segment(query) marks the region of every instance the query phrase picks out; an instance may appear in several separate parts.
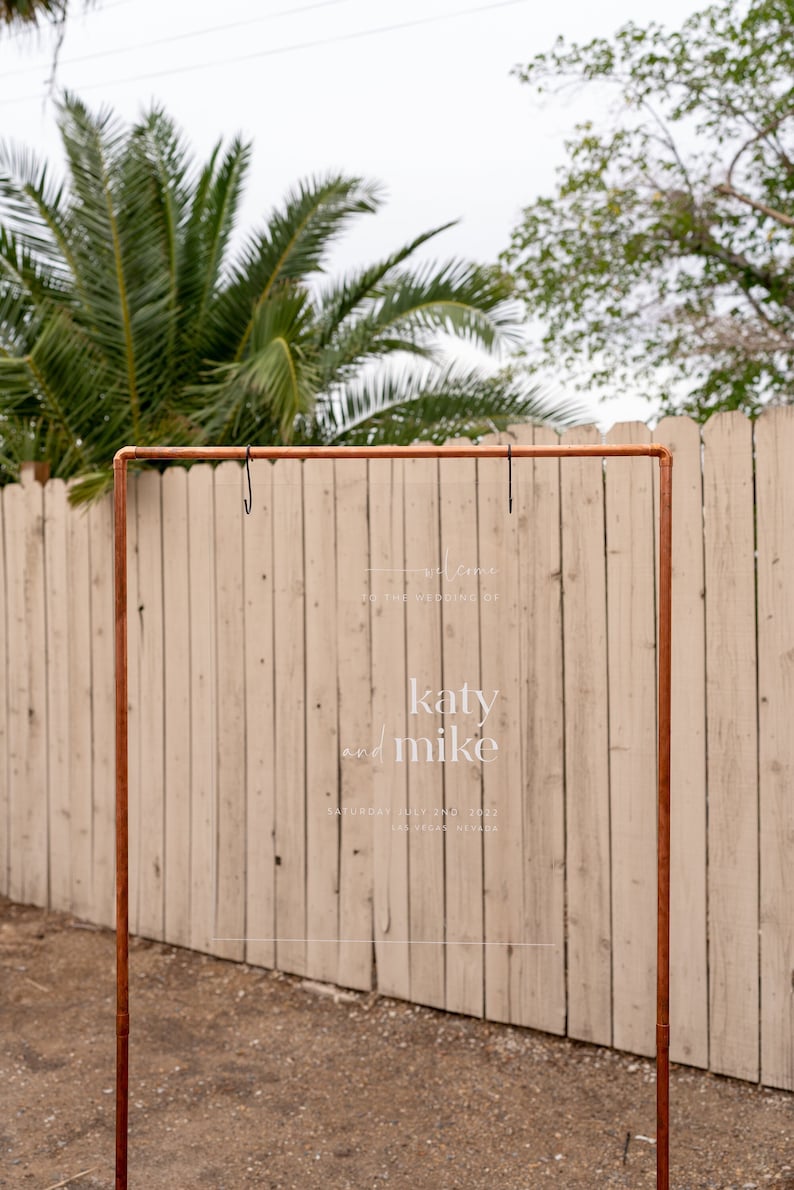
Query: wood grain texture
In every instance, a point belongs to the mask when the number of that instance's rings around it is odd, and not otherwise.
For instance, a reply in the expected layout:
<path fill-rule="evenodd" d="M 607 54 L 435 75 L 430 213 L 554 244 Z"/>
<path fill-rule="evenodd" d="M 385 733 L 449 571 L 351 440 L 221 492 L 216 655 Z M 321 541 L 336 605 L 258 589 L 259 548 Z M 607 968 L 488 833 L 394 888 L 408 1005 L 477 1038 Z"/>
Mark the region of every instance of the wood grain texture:
<path fill-rule="evenodd" d="M 514 517 L 506 515 L 507 460 L 483 462 L 475 517 L 470 506 L 471 461 L 450 458 L 323 463 L 332 485 L 304 484 L 310 463 L 254 463 L 254 515 L 242 518 L 239 463 L 216 474 L 207 465 L 130 477 L 130 702 L 134 928 L 207 951 L 221 934 L 241 937 L 234 956 L 364 988 L 373 976 L 385 994 L 647 1051 L 649 909 L 656 852 L 636 793 L 647 785 L 651 645 L 648 507 L 650 483 L 630 478 L 638 465 L 656 477 L 656 463 L 619 460 L 607 464 L 606 508 L 601 460 L 514 460 Z M 790 722 L 794 591 L 790 506 L 791 410 L 765 412 L 755 434 L 739 415 L 712 418 L 705 432 L 705 480 L 701 479 L 700 429 L 687 419 L 667 419 L 653 433 L 674 455 L 672 1050 L 674 1059 L 782 1087 L 792 1087 L 792 854 Z M 59 480 L 46 487 L 11 485 L 1 491 L 0 583 L 0 889 L 99 922 L 113 922 L 113 670 L 112 521 L 110 501 L 73 509 Z M 427 759 L 456 717 L 437 697 L 464 684 L 501 693 L 488 724 L 506 750 L 495 767 Z M 451 810 L 498 810 L 505 838 L 454 839 L 414 830 L 408 810 Z M 500 573 L 478 583 L 478 608 L 444 601 L 444 559 L 471 544 Z M 360 819 L 320 832 L 316 808 L 370 805 L 406 822 L 408 831 L 383 830 Z M 306 942 L 325 920 L 343 937 L 365 937 L 325 964 Z M 410 678 L 432 695 L 429 712 L 411 705 Z M 554 442 L 552 434 L 520 427 L 511 441 Z M 370 746 L 360 765 L 341 755 L 347 743 Z M 485 607 L 484 592 L 504 597 L 495 616 Z M 594 431 L 578 430 L 565 440 L 601 441 Z M 619 427 L 612 439 L 641 434 L 637 427 Z M 383 734 L 385 756 L 371 755 Z"/>
<path fill-rule="evenodd" d="M 483 840 L 480 834 L 467 828 L 480 825 L 483 802 L 482 781 L 483 764 L 479 762 L 449 761 L 443 766 L 444 808 L 445 882 L 447 933 L 446 958 L 446 1010 L 480 1017 L 484 1009 Z M 465 573 L 479 563 L 477 480 L 477 465 L 475 459 L 449 459 L 440 462 L 440 519 L 444 601 L 441 606 L 442 626 L 443 688 L 459 692 L 465 684 L 471 689 L 481 689 L 480 652 L 480 615 L 478 575 Z M 453 728 L 465 739 L 474 730 L 470 716 L 463 716 L 457 706 L 454 714 L 446 713 L 442 720 L 448 742 Z"/>
<path fill-rule="evenodd" d="M 332 460 L 317 460 L 303 468 L 303 493 L 305 524 L 304 560 L 306 591 L 306 829 L 307 845 L 307 973 L 314 979 L 336 983 L 338 974 L 340 926 L 339 913 L 341 816 L 335 812 L 340 809 L 339 659 L 337 625 L 337 557 L 334 464 Z"/>
<path fill-rule="evenodd" d="M 137 504 L 138 494 L 137 477 L 128 476 L 126 516 L 127 568 L 128 700 L 128 914 L 129 932 L 134 935 L 138 934 L 139 894 L 141 878 L 140 851 L 141 817 L 141 741 L 143 734 L 141 719 L 144 692 L 141 679 L 142 620 L 139 613 L 140 599 L 139 583 L 140 579 Z M 94 596 L 94 566 L 90 546 L 88 553 L 92 601 Z M 93 688 L 94 619 L 92 605 L 91 628 L 92 635 L 90 655 L 92 668 L 91 683 Z M 91 505 L 87 510 L 89 533 L 92 533 Z M 93 842 L 93 805 L 92 801 L 91 820 L 91 836 Z M 92 772 L 93 766 L 94 734 L 92 729 Z M 92 702 L 92 728 L 94 715 Z"/>
<path fill-rule="evenodd" d="M 306 937 L 306 769 L 305 644 L 304 516 L 301 462 L 281 460 L 275 469 L 273 483 L 274 531 L 274 617 L 278 627 L 274 638 L 275 686 L 275 747 L 276 831 L 275 850 L 277 938 L 276 959 L 279 969 L 302 975 L 307 972 Z"/>
<path fill-rule="evenodd" d="M 94 713 L 93 718 L 92 773 L 93 781 L 93 837 L 92 841 L 93 897 L 95 920 L 110 926 L 115 920 L 115 618 L 113 579 L 113 502 L 109 494 L 92 504 L 88 513 L 90 535 L 92 648 L 91 653 L 91 678 Z"/>
<path fill-rule="evenodd" d="M 190 861 L 191 948 L 210 953 L 215 932 L 215 918 L 212 894 L 215 848 L 213 836 L 216 750 L 215 733 L 216 727 L 214 681 L 215 586 L 213 468 L 193 466 L 188 473 L 188 508 L 190 597 L 190 663 L 191 679 L 190 782 L 191 828 Z"/>
<path fill-rule="evenodd" d="M 88 508 L 84 506 L 72 509 L 68 521 L 68 593 L 67 602 L 69 666 L 69 841 L 71 854 L 70 867 L 70 908 L 77 916 L 92 919 L 94 914 L 93 871 L 93 719 L 91 549 Z"/>
<path fill-rule="evenodd" d="M 443 766 L 426 761 L 428 744 L 434 748 L 442 718 L 412 705 L 407 691 L 406 741 L 403 746 L 408 778 L 408 825 L 411 1000 L 441 1008 L 445 1006 L 445 921 L 444 854 L 442 833 L 431 829 L 435 812 L 443 807 Z M 406 605 L 406 675 L 409 683 L 415 682 L 420 698 L 426 688 L 437 691 L 442 688 L 440 603 L 435 599 L 440 589 L 439 576 L 433 572 L 440 564 L 438 505 L 438 469 L 436 460 L 416 459 L 405 461 L 405 587 L 408 598 Z"/>
<path fill-rule="evenodd" d="M 68 553 L 68 526 L 69 514 L 66 485 L 60 480 L 50 480 L 43 489 L 44 519 L 46 627 L 46 666 L 48 721 L 47 742 L 49 866 L 49 903 L 52 908 L 67 911 L 71 909 L 70 785 L 69 780 L 70 740 L 69 736 L 70 702 L 74 694 L 69 680 Z"/>
<path fill-rule="evenodd" d="M 136 477 L 137 557 L 137 595 L 133 614 L 138 618 L 139 713 L 137 717 L 138 785 L 131 793 L 137 801 L 136 849 L 131 856 L 131 865 L 138 868 L 136 906 L 131 916 L 135 933 L 158 940 L 164 937 L 165 807 L 164 798 L 165 737 L 162 508 L 161 477 L 158 471 L 148 470 Z"/>
<path fill-rule="evenodd" d="M 565 638 L 566 832 L 568 891 L 568 1031 L 571 1036 L 605 1045 L 611 1044 L 611 955 L 609 814 L 607 634 L 603 475 L 602 461 L 570 459 L 561 464 L 561 510 L 563 582 L 563 618 Z M 562 437 L 562 443 L 598 443 L 599 435 L 592 427 L 569 431 Z"/>
<path fill-rule="evenodd" d="M 9 894 L 13 900 L 40 905 L 48 903 L 47 715 L 46 636 L 43 499 L 41 486 L 31 480 L 27 484 L 11 485 L 5 491 L 5 512 L 8 618 L 7 623 L 9 806 Z"/>
<path fill-rule="evenodd" d="M 408 769 L 406 764 L 395 764 L 391 740 L 408 735 L 405 692 L 407 687 L 404 531 L 404 464 L 398 460 L 372 460 L 369 469 L 370 572 L 366 592 L 375 601 L 370 603 L 370 626 L 372 657 L 372 750 L 389 735 L 390 747 L 386 754 L 382 749 L 372 769 L 374 807 L 383 810 L 387 828 L 376 830 L 373 845 L 374 880 L 373 903 L 377 987 L 383 994 L 410 999 L 408 855 L 407 832 L 398 829 L 408 807 Z"/>
<path fill-rule="evenodd" d="M 7 556 L 4 501 L 5 489 L 0 489 L 0 720 L 0 894 L 10 896 L 10 753 L 8 725 L 10 707 L 9 702 L 8 677 L 8 639 Z"/>
<path fill-rule="evenodd" d="M 659 466 L 654 459 L 607 459 L 606 470 L 606 530 L 608 634 L 611 895 L 612 921 L 613 1044 L 622 1049 L 651 1056 L 655 1051 L 657 860 L 656 834 L 657 774 L 653 475 Z M 650 443 L 650 431 L 642 423 L 619 423 L 607 434 L 607 443 Z"/>
<path fill-rule="evenodd" d="M 243 494 L 242 471 L 238 462 L 223 462 L 215 469 L 214 480 L 215 526 L 216 685 L 215 689 L 217 754 L 214 837 L 216 841 L 214 952 L 225 958 L 242 959 L 245 951 L 246 809 L 245 627 L 243 573 Z"/>
<path fill-rule="evenodd" d="M 190 945 L 190 845 L 191 841 L 190 804 L 190 701 L 191 697 L 188 478 L 184 466 L 166 469 L 162 477 L 163 623 L 164 735 L 164 935 L 169 941 L 182 946 Z"/>
<path fill-rule="evenodd" d="M 372 742 L 373 730 L 371 699 L 371 648 L 369 608 L 361 597 L 368 573 L 368 461 L 351 459 L 334 461 L 337 559 L 336 578 L 336 635 L 338 647 L 339 739 Z M 363 757 L 351 763 L 340 764 L 339 804 L 343 811 L 353 811 L 342 814 L 339 851 L 339 963 L 336 982 L 366 991 L 372 986 L 373 950 L 373 851 L 375 820 L 367 813 L 372 807 L 372 757 Z"/>
<path fill-rule="evenodd" d="M 794 735 L 791 729 L 791 709 L 794 704 L 794 533 L 791 526 L 794 507 L 794 474 L 791 463 L 794 452 L 794 408 L 765 410 L 755 425 L 758 567 L 759 756 L 761 971 L 761 1082 L 794 1091 Z"/>
<path fill-rule="evenodd" d="M 707 680 L 709 971 L 710 993 L 711 1068 L 720 1073 L 755 1080 L 759 1072 L 758 1003 L 758 831 L 756 683 L 756 625 L 755 621 L 752 426 L 740 413 L 715 415 L 704 427 L 704 487 Z"/>
<path fill-rule="evenodd" d="M 565 1032 L 565 847 L 562 592 L 560 545 L 560 460 L 524 460 L 514 466 L 517 488 L 516 510 L 519 537 L 521 718 L 523 895 L 524 941 L 534 944 L 523 956 L 521 992 L 524 1019 L 529 1026 L 553 1033 Z M 528 427 L 517 431 L 517 440 L 554 446 L 560 439 L 552 431 Z"/>
<path fill-rule="evenodd" d="M 521 770 L 521 693 L 519 637 L 521 620 L 518 553 L 518 518 L 508 512 L 508 469 L 505 460 L 478 460 L 478 468 L 481 667 L 482 697 L 495 700 L 482 735 L 497 745 L 498 753 L 488 743 L 488 762 L 483 764 L 483 847 L 485 951 L 485 1014 L 491 1019 L 521 1024 L 526 1009 L 522 997 L 522 972 L 528 956 L 524 948 L 522 775 Z"/>
<path fill-rule="evenodd" d="M 275 966 L 275 866 L 274 862 L 275 806 L 275 721 L 273 585 L 273 506 L 272 487 L 273 467 L 267 462 L 251 463 L 252 489 L 252 510 L 243 527 L 245 610 L 246 756 L 246 962 L 268 967 Z"/>
<path fill-rule="evenodd" d="M 671 720 L 671 1056 L 674 1061 L 702 1067 L 708 1067 L 708 990 L 706 896 L 706 680 L 701 448 L 700 427 L 690 418 L 664 418 L 655 428 L 653 440 L 667 445 L 673 453 L 672 699 Z"/>

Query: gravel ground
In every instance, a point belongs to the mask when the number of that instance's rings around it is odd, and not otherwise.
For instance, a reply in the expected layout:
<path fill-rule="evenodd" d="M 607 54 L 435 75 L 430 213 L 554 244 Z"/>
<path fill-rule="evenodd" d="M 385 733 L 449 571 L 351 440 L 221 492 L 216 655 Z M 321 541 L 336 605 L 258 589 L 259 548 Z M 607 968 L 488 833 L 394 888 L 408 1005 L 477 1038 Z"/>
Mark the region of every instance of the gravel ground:
<path fill-rule="evenodd" d="M 130 1190 L 260 1187 L 270 1190 L 368 1190 L 386 1185 L 411 1190 L 527 1190 L 535 1187 L 654 1187 L 654 1064 L 633 1057 L 528 1031 L 454 1016 L 371 995 L 351 993 L 153 943 L 133 941 L 131 952 Z M 113 1184 L 114 936 L 66 917 L 0 901 L 1 1041 L 0 1048 L 0 1187 L 110 1188 Z M 794 1097 L 685 1068 L 673 1068 L 670 1183 L 675 1190 L 794 1190 Z"/>

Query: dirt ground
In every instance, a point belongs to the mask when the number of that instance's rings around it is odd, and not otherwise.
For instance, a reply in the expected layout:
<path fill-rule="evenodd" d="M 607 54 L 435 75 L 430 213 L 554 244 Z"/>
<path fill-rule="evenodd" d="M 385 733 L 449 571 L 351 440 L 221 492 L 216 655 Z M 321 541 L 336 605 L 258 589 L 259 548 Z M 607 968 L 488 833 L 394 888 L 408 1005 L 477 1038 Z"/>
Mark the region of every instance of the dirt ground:
<path fill-rule="evenodd" d="M 520 1029 L 450 1015 L 371 995 L 354 994 L 152 943 L 133 941 L 131 953 L 130 1187 L 136 1190 L 260 1187 L 270 1190 L 367 1190 L 385 1185 L 413 1190 L 526 1190 L 536 1187 L 651 1187 L 655 1185 L 654 1065 L 641 1059 Z M 66 917 L 0 901 L 0 1187 L 112 1187 L 114 1153 L 114 936 Z M 794 1096 L 675 1067 L 672 1079 L 672 1186 L 677 1190 L 747 1190 L 769 1186 L 794 1190 Z"/>

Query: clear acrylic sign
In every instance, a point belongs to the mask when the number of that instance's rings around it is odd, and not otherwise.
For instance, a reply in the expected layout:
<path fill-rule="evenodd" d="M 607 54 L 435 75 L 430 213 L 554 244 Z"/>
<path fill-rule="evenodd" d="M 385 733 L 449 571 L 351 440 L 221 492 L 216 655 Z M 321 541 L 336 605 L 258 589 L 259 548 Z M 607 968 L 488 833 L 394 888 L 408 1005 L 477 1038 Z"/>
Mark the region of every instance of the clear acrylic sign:
<path fill-rule="evenodd" d="M 217 775 L 210 826 L 213 872 L 211 948 L 226 942 L 231 954 L 346 986 L 368 988 L 457 1011 L 562 1031 L 564 1025 L 562 724 L 559 572 L 557 460 L 526 461 L 514 477 L 515 513 L 508 511 L 508 467 L 502 459 L 261 461 L 251 467 L 255 506 L 249 518 L 243 514 L 239 471 L 225 464 L 216 473 L 208 525 L 215 557 L 214 607 L 207 612 L 218 633 L 214 740 L 207 739 L 208 768 Z"/>

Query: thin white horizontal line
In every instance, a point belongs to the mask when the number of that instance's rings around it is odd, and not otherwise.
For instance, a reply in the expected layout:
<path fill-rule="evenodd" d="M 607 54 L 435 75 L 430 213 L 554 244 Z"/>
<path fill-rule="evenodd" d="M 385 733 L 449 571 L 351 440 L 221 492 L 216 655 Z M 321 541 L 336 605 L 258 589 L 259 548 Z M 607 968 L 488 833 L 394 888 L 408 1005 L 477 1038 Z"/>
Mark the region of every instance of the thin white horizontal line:
<path fill-rule="evenodd" d="M 528 948 L 556 948 L 557 944 L 547 943 L 499 942 L 494 941 L 420 940 L 372 939 L 326 938 L 248 937 L 213 937 L 209 941 L 218 942 L 267 942 L 344 943 L 412 945 L 506 946 Z"/>

